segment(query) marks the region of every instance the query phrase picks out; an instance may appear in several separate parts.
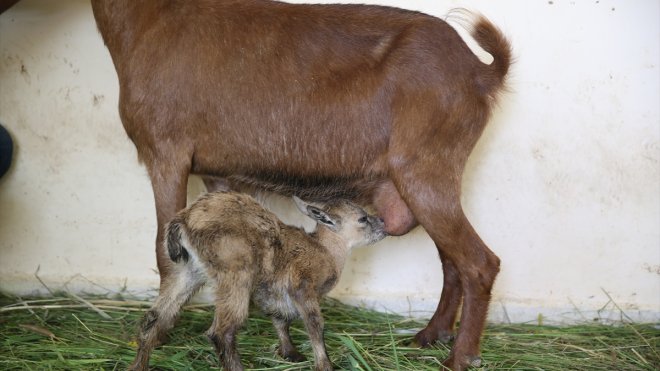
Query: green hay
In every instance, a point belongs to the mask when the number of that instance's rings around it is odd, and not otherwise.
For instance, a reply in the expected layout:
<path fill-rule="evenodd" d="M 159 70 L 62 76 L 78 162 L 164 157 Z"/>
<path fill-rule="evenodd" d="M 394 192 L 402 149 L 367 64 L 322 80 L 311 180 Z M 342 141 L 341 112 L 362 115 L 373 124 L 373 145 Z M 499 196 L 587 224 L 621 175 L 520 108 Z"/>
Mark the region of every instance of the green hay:
<path fill-rule="evenodd" d="M 0 370 L 105 370 L 126 369 L 135 355 L 136 325 L 150 303 L 146 302 L 69 297 L 28 300 L 0 297 Z M 590 325 L 559 327 L 524 325 L 491 325 L 487 327 L 482 343 L 483 369 L 496 370 L 657 370 L 660 366 L 659 346 L 660 330 L 652 325 L 622 323 L 616 326 Z M 338 370 L 438 370 L 450 349 L 442 344 L 427 350 L 409 345 L 412 335 L 423 326 L 423 322 L 347 306 L 332 300 L 325 300 L 323 308 L 327 349 L 331 360 Z M 220 369 L 215 355 L 204 334 L 212 319 L 212 306 L 187 306 L 170 336 L 169 342 L 155 351 L 150 362 L 152 368 L 167 370 L 195 370 Z M 308 339 L 300 322 L 295 322 L 291 331 L 294 341 L 310 361 L 298 364 L 289 363 L 276 355 L 277 337 L 269 319 L 254 311 L 239 336 L 239 349 L 245 367 L 256 370 L 310 370 L 313 358 Z"/>

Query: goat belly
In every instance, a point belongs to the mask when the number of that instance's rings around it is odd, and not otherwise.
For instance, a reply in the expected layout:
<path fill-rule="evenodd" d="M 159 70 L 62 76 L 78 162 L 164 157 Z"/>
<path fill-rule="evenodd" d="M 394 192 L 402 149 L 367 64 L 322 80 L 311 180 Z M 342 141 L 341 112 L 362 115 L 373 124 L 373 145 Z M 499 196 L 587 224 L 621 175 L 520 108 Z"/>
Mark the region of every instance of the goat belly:
<path fill-rule="evenodd" d="M 297 196 L 310 201 L 325 202 L 338 198 L 349 199 L 362 204 L 369 204 L 374 190 L 384 181 L 380 177 L 348 176 L 325 177 L 313 176 L 305 177 L 289 174 L 285 172 L 276 173 L 272 171 L 244 176 L 233 175 L 227 178 L 229 188 L 253 194 L 257 190 L 264 190 L 286 196 Z"/>

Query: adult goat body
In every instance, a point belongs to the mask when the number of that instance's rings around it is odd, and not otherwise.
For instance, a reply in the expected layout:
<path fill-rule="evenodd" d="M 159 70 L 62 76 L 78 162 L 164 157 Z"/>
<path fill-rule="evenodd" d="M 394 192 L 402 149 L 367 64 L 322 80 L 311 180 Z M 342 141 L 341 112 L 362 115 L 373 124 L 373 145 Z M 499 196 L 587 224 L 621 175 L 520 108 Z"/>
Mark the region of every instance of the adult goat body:
<path fill-rule="evenodd" d="M 438 248 L 444 275 L 443 289 L 438 308 L 427 326 L 414 337 L 421 346 L 453 337 L 458 309 L 462 300 L 461 324 L 446 365 L 457 371 L 479 361 L 479 347 L 492 287 L 499 268 L 499 258 L 481 241 L 464 214 L 460 202 L 461 176 L 468 157 L 488 121 L 497 94 L 502 90 L 511 60 L 510 44 L 497 28 L 483 16 L 473 21 L 471 33 L 480 46 L 494 57 L 492 64 L 484 64 L 475 56 L 455 30 L 444 21 L 422 13 L 387 7 L 359 5 L 300 5 L 264 0 L 172 0 L 164 1 L 91 0 L 96 22 L 116 68 L 120 89 L 119 111 L 122 123 L 147 168 L 153 186 L 158 224 L 156 250 L 161 282 L 171 270 L 171 262 L 163 248 L 164 226 L 186 203 L 186 186 L 189 173 L 202 175 L 210 189 L 240 183 L 317 202 L 341 197 L 374 206 L 390 235 L 403 235 L 419 224 L 426 230 Z"/>

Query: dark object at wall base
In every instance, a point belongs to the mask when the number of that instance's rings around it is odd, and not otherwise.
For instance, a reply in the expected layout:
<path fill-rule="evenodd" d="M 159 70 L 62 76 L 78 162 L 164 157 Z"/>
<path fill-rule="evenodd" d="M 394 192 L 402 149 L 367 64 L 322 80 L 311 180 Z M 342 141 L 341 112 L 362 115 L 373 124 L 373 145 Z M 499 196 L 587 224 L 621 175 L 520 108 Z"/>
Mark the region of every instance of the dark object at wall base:
<path fill-rule="evenodd" d="M 0 0 L 0 14 L 4 12 L 4 11 L 8 9 L 20 0 Z"/>
<path fill-rule="evenodd" d="M 0 125 L 0 178 L 6 173 L 10 166 L 12 161 L 13 147 L 13 142 L 11 137 L 7 131 L 4 127 Z"/>

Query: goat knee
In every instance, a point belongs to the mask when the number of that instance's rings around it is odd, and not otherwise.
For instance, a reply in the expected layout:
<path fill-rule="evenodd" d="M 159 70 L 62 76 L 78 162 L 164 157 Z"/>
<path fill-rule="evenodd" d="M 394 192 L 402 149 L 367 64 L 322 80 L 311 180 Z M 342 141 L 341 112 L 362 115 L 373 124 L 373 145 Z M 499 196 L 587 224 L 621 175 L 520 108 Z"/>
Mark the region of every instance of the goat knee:
<path fill-rule="evenodd" d="M 490 296 L 491 290 L 494 284 L 496 278 L 500 270 L 500 260 L 496 255 L 486 248 L 486 251 L 484 259 L 476 260 L 470 262 L 471 267 L 466 271 L 468 280 L 463 283 L 469 286 L 464 288 L 466 289 L 466 294 L 472 294 L 480 296 Z"/>

